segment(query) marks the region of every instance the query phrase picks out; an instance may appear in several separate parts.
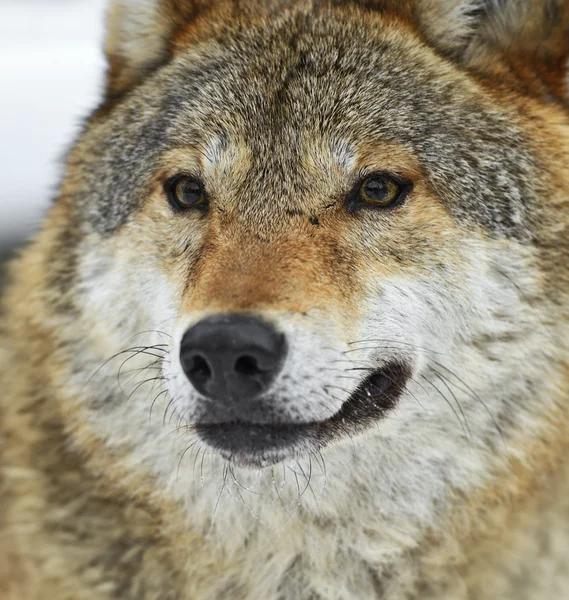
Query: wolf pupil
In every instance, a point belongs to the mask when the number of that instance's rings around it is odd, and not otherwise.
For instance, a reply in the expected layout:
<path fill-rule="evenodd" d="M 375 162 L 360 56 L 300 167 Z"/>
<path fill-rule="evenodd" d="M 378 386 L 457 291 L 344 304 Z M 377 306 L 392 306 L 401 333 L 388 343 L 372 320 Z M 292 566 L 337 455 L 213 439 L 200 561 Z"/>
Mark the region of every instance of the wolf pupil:
<path fill-rule="evenodd" d="M 365 192 L 369 196 L 374 200 L 378 202 L 382 202 L 387 194 L 387 187 L 384 181 L 376 179 L 367 182 Z"/>
<path fill-rule="evenodd" d="M 197 204 L 201 200 L 202 192 L 201 186 L 198 182 L 191 180 L 182 180 L 177 187 L 177 194 L 181 204 L 188 206 Z"/>

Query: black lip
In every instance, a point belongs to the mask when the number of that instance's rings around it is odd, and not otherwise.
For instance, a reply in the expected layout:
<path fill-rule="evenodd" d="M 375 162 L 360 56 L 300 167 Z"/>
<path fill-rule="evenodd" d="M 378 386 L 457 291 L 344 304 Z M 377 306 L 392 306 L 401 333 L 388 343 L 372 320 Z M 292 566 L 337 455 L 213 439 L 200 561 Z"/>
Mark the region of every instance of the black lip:
<path fill-rule="evenodd" d="M 242 466 L 259 467 L 269 466 L 285 459 L 316 452 L 330 442 L 343 437 L 361 432 L 376 423 L 395 407 L 410 375 L 410 367 L 402 363 L 391 363 L 368 376 L 353 393 L 336 414 L 327 420 L 300 424 L 277 424 L 273 425 L 233 422 L 214 424 L 195 424 L 196 431 L 201 439 L 227 459 Z"/>

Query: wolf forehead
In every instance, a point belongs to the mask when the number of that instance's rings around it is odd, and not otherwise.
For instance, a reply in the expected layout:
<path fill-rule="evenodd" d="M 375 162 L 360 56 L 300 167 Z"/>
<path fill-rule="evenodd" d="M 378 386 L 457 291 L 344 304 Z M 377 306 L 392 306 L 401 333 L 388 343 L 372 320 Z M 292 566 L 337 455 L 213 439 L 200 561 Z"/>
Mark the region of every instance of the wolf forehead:
<path fill-rule="evenodd" d="M 538 165 L 519 113 L 423 44 L 410 29 L 398 27 L 377 15 L 364 19 L 330 11 L 316 15 L 291 13 L 271 22 L 211 34 L 206 40 L 178 50 L 173 58 L 123 98 L 95 114 L 87 124 L 83 137 L 70 157 L 70 168 L 79 170 L 81 182 L 76 191 L 79 203 L 84 201 L 86 218 L 101 235 L 110 235 L 141 207 L 166 152 L 189 147 L 199 149 L 214 162 L 225 151 L 248 152 L 247 192 L 235 202 L 272 202 L 273 207 L 293 200 L 301 205 L 312 192 L 310 177 L 299 165 L 325 140 L 328 148 L 343 148 L 344 159 L 371 142 L 397 145 L 414 156 L 429 188 L 459 221 L 483 227 L 492 234 L 523 239 L 530 236 L 530 217 L 538 208 L 535 198 L 541 185 Z M 324 171 L 337 165 L 320 161 Z M 337 161 L 338 151 L 330 154 Z"/>

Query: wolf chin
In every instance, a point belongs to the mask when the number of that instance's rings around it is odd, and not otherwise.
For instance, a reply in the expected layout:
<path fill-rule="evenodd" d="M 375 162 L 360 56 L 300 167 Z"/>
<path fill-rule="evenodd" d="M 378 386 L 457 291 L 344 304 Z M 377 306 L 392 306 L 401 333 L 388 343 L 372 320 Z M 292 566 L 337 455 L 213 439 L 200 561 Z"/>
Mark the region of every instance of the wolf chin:
<path fill-rule="evenodd" d="M 569 326 L 569 117 L 568 110 L 569 4 L 564 0 L 449 0 L 291 1 L 110 0 L 105 48 L 109 64 L 103 101 L 87 119 L 67 157 L 59 192 L 38 234 L 11 265 L 3 301 L 0 421 L 0 600 L 353 600 L 531 600 L 569 597 Z"/>

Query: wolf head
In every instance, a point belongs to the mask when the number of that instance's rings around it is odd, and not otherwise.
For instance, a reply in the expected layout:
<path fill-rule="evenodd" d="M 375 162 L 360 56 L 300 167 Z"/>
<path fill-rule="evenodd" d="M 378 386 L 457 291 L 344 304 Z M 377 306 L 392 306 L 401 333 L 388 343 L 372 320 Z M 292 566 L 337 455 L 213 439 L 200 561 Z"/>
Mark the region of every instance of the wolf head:
<path fill-rule="evenodd" d="M 414 2 L 194 2 L 187 0 L 114 0 L 109 11 L 107 95 L 70 152 L 61 191 L 42 235 L 47 278 L 45 297 L 62 367 L 57 384 L 71 405 L 77 444 L 88 440 L 121 464 L 120 474 L 151 474 L 153 493 L 175 497 L 200 515 L 198 506 L 217 506 L 220 483 L 265 515 L 279 510 L 262 493 L 295 503 L 314 466 L 329 489 L 318 502 L 327 515 L 360 514 L 398 518 L 397 527 L 432 525 L 436 514 L 453 497 L 485 485 L 512 459 L 525 460 L 556 418 L 566 335 L 562 314 L 566 291 L 567 118 L 565 113 L 567 16 L 560 3 L 427 0 Z"/>

